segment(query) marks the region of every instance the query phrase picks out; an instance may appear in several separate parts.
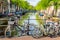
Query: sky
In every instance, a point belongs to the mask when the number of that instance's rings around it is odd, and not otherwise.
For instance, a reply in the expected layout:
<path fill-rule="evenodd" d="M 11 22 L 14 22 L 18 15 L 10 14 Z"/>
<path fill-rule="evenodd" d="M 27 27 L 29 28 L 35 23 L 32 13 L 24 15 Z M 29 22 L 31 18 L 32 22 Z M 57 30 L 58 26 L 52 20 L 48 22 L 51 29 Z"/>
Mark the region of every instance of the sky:
<path fill-rule="evenodd" d="M 28 3 L 29 1 L 30 5 L 36 6 L 37 4 L 40 0 L 27 0 Z"/>

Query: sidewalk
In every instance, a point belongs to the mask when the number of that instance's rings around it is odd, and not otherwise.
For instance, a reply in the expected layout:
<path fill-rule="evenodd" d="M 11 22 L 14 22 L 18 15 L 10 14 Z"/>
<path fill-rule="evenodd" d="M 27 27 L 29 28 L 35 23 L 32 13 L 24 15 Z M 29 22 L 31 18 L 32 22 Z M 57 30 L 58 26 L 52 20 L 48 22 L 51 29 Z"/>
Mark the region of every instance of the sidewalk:
<path fill-rule="evenodd" d="M 0 38 L 0 40 L 60 40 L 60 37 L 52 38 L 48 37 L 44 37 L 37 39 L 34 38 L 30 36 L 22 36 L 24 37 L 12 38 Z"/>

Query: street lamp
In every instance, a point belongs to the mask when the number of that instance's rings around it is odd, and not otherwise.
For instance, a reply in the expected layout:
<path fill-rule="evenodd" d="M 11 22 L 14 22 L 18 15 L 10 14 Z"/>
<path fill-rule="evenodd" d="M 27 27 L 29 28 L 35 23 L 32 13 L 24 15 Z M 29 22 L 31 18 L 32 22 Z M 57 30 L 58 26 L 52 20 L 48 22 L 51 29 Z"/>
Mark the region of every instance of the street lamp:
<path fill-rule="evenodd" d="M 8 4 L 8 9 L 10 14 L 10 0 L 7 0 Z"/>

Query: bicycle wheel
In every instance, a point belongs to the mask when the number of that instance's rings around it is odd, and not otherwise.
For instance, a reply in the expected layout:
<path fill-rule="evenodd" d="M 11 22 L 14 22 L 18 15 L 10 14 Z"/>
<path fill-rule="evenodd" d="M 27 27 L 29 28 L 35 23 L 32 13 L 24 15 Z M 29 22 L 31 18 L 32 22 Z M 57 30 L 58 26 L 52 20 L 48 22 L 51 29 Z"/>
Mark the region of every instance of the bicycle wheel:
<path fill-rule="evenodd" d="M 42 34 L 41 30 L 35 29 L 37 30 L 33 30 L 32 33 L 32 37 L 37 38 L 39 38 L 43 36 L 43 32 Z"/>
<path fill-rule="evenodd" d="M 22 32 L 20 31 L 18 31 L 17 34 L 18 37 L 21 37 L 22 36 Z"/>

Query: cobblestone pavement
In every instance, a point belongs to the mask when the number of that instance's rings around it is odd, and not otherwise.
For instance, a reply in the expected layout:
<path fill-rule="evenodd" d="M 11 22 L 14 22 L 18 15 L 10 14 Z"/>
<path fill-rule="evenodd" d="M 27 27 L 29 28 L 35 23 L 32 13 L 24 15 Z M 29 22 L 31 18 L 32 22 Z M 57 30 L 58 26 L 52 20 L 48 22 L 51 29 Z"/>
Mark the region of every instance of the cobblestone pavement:
<path fill-rule="evenodd" d="M 60 40 L 60 37 L 52 38 L 48 37 L 44 37 L 37 39 L 34 38 L 30 36 L 22 36 L 24 37 L 20 37 L 16 38 L 18 37 L 10 38 L 0 38 L 0 40 Z"/>

